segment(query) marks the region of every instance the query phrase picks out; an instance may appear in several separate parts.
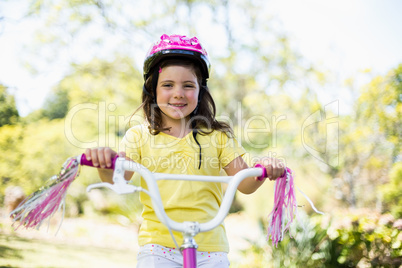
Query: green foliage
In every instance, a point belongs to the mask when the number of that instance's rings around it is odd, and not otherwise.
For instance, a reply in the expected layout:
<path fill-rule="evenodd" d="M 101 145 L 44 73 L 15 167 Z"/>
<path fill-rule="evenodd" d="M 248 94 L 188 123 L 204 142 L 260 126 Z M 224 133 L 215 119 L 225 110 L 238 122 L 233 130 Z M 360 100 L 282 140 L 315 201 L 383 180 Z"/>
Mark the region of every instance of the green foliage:
<path fill-rule="evenodd" d="M 83 67 L 79 67 L 74 73 L 62 80 L 55 90 L 53 95 L 49 97 L 43 109 L 37 111 L 25 118 L 20 124 L 0 126 L 0 146 L 2 153 L 0 157 L 0 202 L 3 203 L 4 192 L 7 187 L 13 185 L 22 186 L 26 194 L 30 194 L 44 184 L 46 180 L 59 172 L 61 166 L 67 158 L 77 155 L 82 154 L 85 148 L 99 146 L 109 146 L 117 149 L 121 133 L 124 133 L 128 125 L 129 115 L 139 103 L 142 78 L 133 68 L 130 60 L 117 58 L 114 62 L 95 60 Z M 68 207 L 75 211 L 69 214 L 76 215 L 84 212 L 83 204 L 87 199 L 84 189 L 90 182 L 98 182 L 96 171 L 91 169 L 87 169 L 69 189 Z M 116 211 L 117 206 L 114 202 L 109 211 Z M 132 217 L 125 213 L 127 217 Z"/>
<path fill-rule="evenodd" d="M 290 234 L 286 234 L 284 240 L 279 243 L 278 247 L 272 246 L 267 246 L 266 242 L 252 243 L 250 248 L 243 252 L 246 258 L 260 260 L 251 267 L 375 267 L 399 267 L 402 263 L 402 232 L 402 220 L 396 220 L 389 214 L 380 215 L 373 213 L 355 211 L 351 213 L 341 213 L 330 216 L 316 216 L 309 218 L 299 212 L 297 220 L 291 227 Z"/>
<path fill-rule="evenodd" d="M 387 141 L 393 144 L 392 157 L 392 161 L 395 161 L 396 157 L 401 153 L 402 125 L 402 84 L 400 80 L 402 75 L 402 63 L 400 66 L 390 71 L 388 75 L 384 77 L 375 77 L 363 90 L 359 98 L 358 103 L 361 113 L 360 118 L 366 122 L 371 128 L 370 133 L 374 131 L 384 135 Z"/>
<path fill-rule="evenodd" d="M 7 92 L 7 88 L 4 86 L 0 84 L 0 127 L 4 125 L 10 125 L 15 124 L 17 123 L 19 119 L 19 115 L 15 102 L 14 97 Z"/>
<path fill-rule="evenodd" d="M 383 170 L 389 170 L 401 154 L 402 110 L 400 78 L 402 70 L 401 66 L 390 71 L 386 76 L 376 76 L 366 85 L 360 89 L 360 93 L 351 114 L 340 117 L 339 124 L 339 166 L 331 167 L 328 171 L 334 178 L 334 192 L 339 200 L 352 207 L 373 207 L 381 196 L 375 194 L 367 195 L 367 192 L 375 192 L 379 185 L 389 182 L 388 173 Z"/>
<path fill-rule="evenodd" d="M 65 160 L 70 156 L 74 149 L 68 146 L 63 134 L 63 120 L 57 120 L 49 121 L 43 120 L 25 126 L 21 125 L 11 126 L 0 128 L 0 143 L 4 153 L 0 155 L 1 159 L 0 162 L 2 166 L 0 170 L 0 178 L 2 178 L 2 188 L 10 184 L 22 186 L 29 192 L 37 189 L 48 178 L 57 173 Z"/>
<path fill-rule="evenodd" d="M 277 247 L 272 246 L 273 259 L 272 260 L 274 267 L 299 267 L 303 266 L 312 267 L 327 267 L 334 261 L 330 259 L 337 255 L 332 252 L 322 251 L 321 248 L 328 245 L 322 241 L 326 238 L 326 230 L 321 228 L 314 220 L 310 220 L 303 212 L 299 212 L 297 220 L 291 228 L 289 233 L 285 235 L 284 240 L 279 243 Z M 324 263 L 329 264 L 329 265 L 324 265 Z"/>
<path fill-rule="evenodd" d="M 328 229 L 328 240 L 333 248 L 341 253 L 337 255 L 337 262 L 346 267 L 369 264 L 373 267 L 399 267 L 402 263 L 401 225 L 390 215 L 386 214 L 381 215 L 372 213 L 363 213 L 348 215 L 340 220 L 334 221 Z"/>
<path fill-rule="evenodd" d="M 4 198 L 4 191 L 7 185 L 12 184 L 17 184 L 23 182 L 19 176 L 21 164 L 22 153 L 20 149 L 20 142 L 23 140 L 24 136 L 23 128 L 18 125 L 5 125 L 0 128 L 0 151 L 2 152 L 0 155 L 0 204 L 3 204 Z M 28 181 L 24 181 L 25 183 Z"/>
<path fill-rule="evenodd" d="M 68 93 L 66 89 L 57 89 L 47 98 L 44 104 L 43 111 L 43 116 L 51 120 L 59 118 L 63 118 L 66 116 L 69 109 L 69 98 Z"/>
<path fill-rule="evenodd" d="M 401 192 L 402 186 L 402 163 L 397 161 L 392 167 L 389 173 L 389 182 L 383 185 L 380 189 L 383 195 L 385 209 L 390 211 L 394 217 L 398 218 L 402 218 L 402 190 Z"/>
<path fill-rule="evenodd" d="M 67 90 L 57 87 L 53 91 L 46 99 L 44 103 L 43 107 L 31 113 L 22 120 L 26 123 L 35 122 L 44 119 L 52 120 L 55 119 L 60 119 L 65 118 L 69 110 L 70 106 L 69 104 L 70 102 Z"/>

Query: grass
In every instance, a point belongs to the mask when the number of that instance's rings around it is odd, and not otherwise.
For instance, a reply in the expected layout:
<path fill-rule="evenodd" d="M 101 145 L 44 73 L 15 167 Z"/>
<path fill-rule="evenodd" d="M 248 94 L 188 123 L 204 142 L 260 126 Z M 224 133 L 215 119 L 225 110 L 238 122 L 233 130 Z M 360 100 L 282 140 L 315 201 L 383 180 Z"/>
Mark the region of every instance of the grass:
<path fill-rule="evenodd" d="M 126 251 L 114 249 L 91 246 L 81 246 L 51 242 L 34 239 L 29 239 L 20 237 L 13 235 L 0 234 L 0 267 L 44 267 L 48 268 L 53 267 L 61 267 L 65 268 L 70 267 L 135 267 L 136 261 L 136 256 L 135 252 Z"/>
<path fill-rule="evenodd" d="M 52 220 L 48 230 L 46 225 L 39 230 L 26 229 L 22 227 L 15 231 L 11 224 L 11 220 L 6 216 L 9 214 L 0 211 L 0 268 L 7 267 L 22 267 L 37 268 L 44 267 L 48 268 L 93 267 L 135 267 L 137 251 L 136 248 L 136 232 L 133 226 L 124 226 L 120 224 L 111 222 L 103 218 L 65 218 L 59 233 L 54 235 L 59 226 L 60 218 L 56 217 Z"/>
<path fill-rule="evenodd" d="M 39 230 L 27 230 L 22 227 L 15 232 L 11 226 L 11 221 L 0 214 L 0 267 L 26 267 L 35 268 L 44 267 L 49 268 L 90 267 L 135 267 L 138 248 L 137 241 L 137 225 L 131 223 L 129 224 L 123 220 L 117 221 L 118 217 L 113 217 L 113 220 L 102 217 L 65 218 L 59 233 L 54 235 L 60 223 L 57 217 L 51 222 L 49 230 L 44 226 Z M 250 243 L 245 241 L 243 230 L 248 229 L 247 238 L 256 239 L 261 236 L 258 224 L 242 214 L 232 214 L 225 220 L 231 250 L 229 254 L 229 259 L 233 268 L 248 267 L 259 267 L 250 265 L 250 263 L 243 265 L 244 256 L 240 252 L 250 247 Z"/>

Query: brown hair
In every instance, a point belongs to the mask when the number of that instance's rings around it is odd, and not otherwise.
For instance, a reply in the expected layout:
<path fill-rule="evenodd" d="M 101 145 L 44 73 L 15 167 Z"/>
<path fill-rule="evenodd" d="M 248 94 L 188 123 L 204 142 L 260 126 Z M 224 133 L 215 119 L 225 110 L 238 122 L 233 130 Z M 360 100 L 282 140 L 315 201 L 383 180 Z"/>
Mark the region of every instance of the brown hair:
<path fill-rule="evenodd" d="M 192 113 L 190 120 L 192 128 L 202 135 L 211 134 L 215 129 L 225 133 L 229 136 L 233 136 L 233 131 L 229 124 L 219 121 L 215 118 L 216 114 L 216 106 L 207 86 L 203 82 L 203 78 L 201 70 L 198 64 L 188 59 L 175 57 L 164 60 L 153 68 L 162 68 L 170 66 L 181 66 L 189 68 L 193 71 L 197 78 L 197 81 L 200 89 L 198 106 L 196 114 Z M 163 131 L 171 129 L 162 127 L 162 112 L 156 103 L 156 98 L 152 83 L 154 73 L 152 70 L 148 76 L 144 85 L 144 90 L 142 94 L 142 103 L 138 109 L 134 112 L 132 116 L 142 108 L 147 122 L 150 123 L 148 127 L 151 134 L 156 135 Z"/>

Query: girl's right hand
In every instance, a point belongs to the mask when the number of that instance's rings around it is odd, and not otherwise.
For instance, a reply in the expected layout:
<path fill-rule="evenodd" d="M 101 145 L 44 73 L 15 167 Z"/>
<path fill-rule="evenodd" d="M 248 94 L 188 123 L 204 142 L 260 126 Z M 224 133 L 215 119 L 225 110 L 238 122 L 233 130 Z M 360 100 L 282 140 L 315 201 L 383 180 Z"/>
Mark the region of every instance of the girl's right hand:
<path fill-rule="evenodd" d="M 87 160 L 92 162 L 95 167 L 102 168 L 111 167 L 113 158 L 119 153 L 116 152 L 108 147 L 96 147 L 98 148 L 86 149 L 85 151 L 85 155 Z M 118 156 L 125 157 L 125 153 L 124 152 L 120 152 Z"/>

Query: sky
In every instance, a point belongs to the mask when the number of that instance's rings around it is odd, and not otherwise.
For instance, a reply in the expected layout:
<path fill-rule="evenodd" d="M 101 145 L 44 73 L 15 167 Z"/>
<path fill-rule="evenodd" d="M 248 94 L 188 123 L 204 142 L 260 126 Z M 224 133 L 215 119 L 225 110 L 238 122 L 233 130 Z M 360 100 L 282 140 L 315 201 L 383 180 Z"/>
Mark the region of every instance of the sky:
<path fill-rule="evenodd" d="M 390 67 L 395 67 L 398 63 L 402 63 L 402 1 L 396 0 L 339 0 L 335 1 L 317 0 L 284 0 L 280 1 L 273 1 L 275 12 L 283 22 L 284 26 L 296 40 L 298 47 L 307 58 L 320 62 L 339 62 L 339 66 L 349 71 L 370 68 L 377 71 L 389 70 Z"/>
<path fill-rule="evenodd" d="M 369 69 L 376 74 L 383 75 L 402 62 L 402 1 L 396 0 L 270 0 L 270 11 L 281 23 L 282 27 L 292 40 L 292 46 L 305 58 L 318 66 L 323 66 L 340 75 L 345 79 L 361 71 Z M 10 88 L 15 95 L 19 112 L 23 116 L 36 109 L 40 108 L 51 88 L 59 81 L 63 74 L 63 68 L 53 70 L 44 74 L 33 74 L 24 66 L 21 56 L 35 28 L 35 20 L 28 23 L 17 23 L 15 19 L 19 17 L 19 1 L 0 1 L 0 17 L 6 17 L 5 23 L 0 23 L 0 82 Z M 324 101 L 330 101 L 324 97 Z"/>

